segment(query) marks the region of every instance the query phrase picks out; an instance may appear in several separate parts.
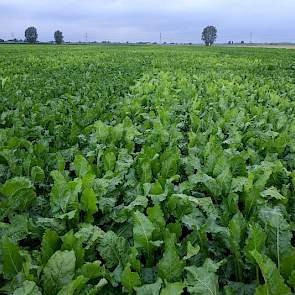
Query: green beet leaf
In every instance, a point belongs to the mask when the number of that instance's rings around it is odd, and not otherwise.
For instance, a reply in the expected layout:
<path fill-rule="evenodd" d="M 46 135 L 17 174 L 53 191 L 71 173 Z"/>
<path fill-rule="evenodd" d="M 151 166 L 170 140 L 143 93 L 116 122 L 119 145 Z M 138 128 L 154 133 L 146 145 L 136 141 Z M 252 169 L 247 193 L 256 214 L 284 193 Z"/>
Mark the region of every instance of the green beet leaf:
<path fill-rule="evenodd" d="M 245 248 L 244 248 L 246 255 L 247 259 L 253 262 L 254 260 L 253 255 L 252 257 L 251 251 L 255 250 L 261 254 L 265 246 L 266 238 L 267 240 L 267 235 L 260 226 L 259 224 L 255 223 L 254 224 L 250 224 L 249 227 L 248 236 L 245 243 Z"/>
<path fill-rule="evenodd" d="M 42 168 L 38 166 L 34 166 L 31 171 L 31 175 L 33 182 L 38 183 L 42 182 L 45 178 L 45 174 Z"/>
<path fill-rule="evenodd" d="M 265 287 L 263 287 L 267 290 L 267 294 L 272 295 L 291 295 L 291 291 L 289 287 L 285 284 L 283 277 L 280 274 L 275 264 L 271 259 L 266 256 L 261 254 L 255 250 L 251 251 L 251 253 L 258 264 L 261 270 L 265 283 Z"/>
<path fill-rule="evenodd" d="M 77 175 L 77 176 L 82 178 L 88 174 L 92 174 L 93 172 L 91 166 L 85 158 L 81 155 L 77 155 L 74 160 L 73 164 L 75 171 Z"/>
<path fill-rule="evenodd" d="M 72 250 L 75 252 L 76 262 L 76 266 L 77 268 L 81 266 L 83 264 L 84 260 L 84 255 L 85 251 L 82 244 L 82 239 L 74 235 L 73 230 L 70 231 L 62 237 L 62 241 L 63 241 L 62 245 L 61 250 Z"/>
<path fill-rule="evenodd" d="M 155 228 L 155 230 L 153 234 L 153 238 L 156 239 L 162 239 L 163 231 L 165 227 L 166 222 L 165 221 L 163 212 L 161 209 L 160 205 L 156 205 L 153 207 L 149 207 L 147 210 L 148 217 L 150 221 L 154 224 Z"/>
<path fill-rule="evenodd" d="M 293 270 L 289 278 L 288 282 L 290 286 L 294 289 L 295 289 L 295 270 Z"/>
<path fill-rule="evenodd" d="M 98 208 L 97 207 L 97 200 L 96 195 L 92 188 L 85 188 L 83 192 L 82 191 L 81 200 L 82 210 L 87 214 L 85 217 L 85 222 L 93 222 L 93 214 L 97 212 Z"/>
<path fill-rule="evenodd" d="M 139 274 L 136 272 L 131 271 L 129 262 L 125 267 L 121 275 L 121 282 L 124 287 L 130 292 L 132 292 L 134 288 L 140 286 L 141 284 L 141 280 Z"/>
<path fill-rule="evenodd" d="M 2 255 L 3 263 L 3 273 L 5 278 L 10 279 L 14 278 L 17 274 L 21 272 L 23 268 L 24 259 L 21 255 L 20 253 L 20 249 L 18 245 L 10 241 L 8 238 L 4 237 L 1 242 Z"/>
<path fill-rule="evenodd" d="M 78 294 L 81 289 L 85 286 L 88 280 L 88 279 L 82 276 L 78 276 L 75 280 L 71 281 L 68 285 L 64 286 L 57 294 L 58 295 L 71 295 Z"/>
<path fill-rule="evenodd" d="M 171 234 L 170 232 L 166 232 L 165 243 L 165 250 L 163 256 L 160 260 L 158 264 L 158 271 L 159 275 L 162 279 L 167 281 L 170 282 L 176 282 L 180 280 L 181 280 L 185 263 L 178 255 L 175 243 L 176 243 L 176 238 L 175 234 Z"/>
<path fill-rule="evenodd" d="M 179 295 L 183 294 L 183 290 L 185 286 L 184 283 L 180 282 L 177 282 L 173 283 L 167 283 L 165 287 L 165 288 L 162 289 L 160 295 Z"/>
<path fill-rule="evenodd" d="M 48 261 L 43 270 L 42 279 L 43 284 L 43 288 L 45 292 L 44 294 L 49 295 L 55 295 L 60 289 L 69 284 L 72 280 L 74 276 L 75 272 L 75 267 L 76 259 L 74 251 L 58 251 L 53 254 Z"/>
<path fill-rule="evenodd" d="M 101 262 L 99 261 L 96 261 L 92 262 L 88 262 L 82 265 L 82 267 L 76 272 L 80 275 L 81 275 L 86 278 L 90 279 L 94 279 L 99 278 L 102 274 Z"/>
<path fill-rule="evenodd" d="M 26 211 L 32 203 L 36 197 L 35 189 L 29 179 L 22 177 L 17 177 L 7 180 L 0 188 L 0 193 L 5 197 L 1 200 L 0 207 L 0 217 L 4 217 L 15 210 L 21 212 L 26 212 Z"/>
<path fill-rule="evenodd" d="M 48 261 L 51 256 L 58 250 L 60 249 L 61 245 L 61 240 L 57 233 L 53 230 L 49 229 L 47 229 L 44 234 L 42 239 L 41 246 L 42 262 L 44 266 Z"/>
<path fill-rule="evenodd" d="M 206 259 L 202 267 L 191 266 L 185 268 L 187 274 L 186 277 L 186 282 L 189 293 L 193 295 L 219 295 L 219 288 L 218 277 L 216 273 L 219 268 L 223 262 L 215 263 L 210 259 Z"/>
<path fill-rule="evenodd" d="M 278 188 L 272 187 L 267 189 L 262 192 L 261 191 L 261 196 L 265 198 L 272 198 L 278 200 L 285 200 L 285 197 L 282 195 L 281 194 L 277 189 Z"/>
<path fill-rule="evenodd" d="M 160 279 L 158 279 L 155 283 L 151 284 L 146 284 L 140 287 L 135 287 L 136 295 L 159 295 L 160 293 L 161 288 L 162 284 L 162 280 Z"/>
<path fill-rule="evenodd" d="M 135 211 L 133 215 L 133 232 L 134 244 L 136 248 L 141 249 L 144 251 L 150 251 L 151 245 L 150 241 L 154 230 L 155 230 L 155 227 L 148 217 L 147 217 L 142 213 L 138 211 Z"/>
<path fill-rule="evenodd" d="M 184 255 L 184 259 L 186 260 L 191 258 L 195 256 L 199 253 L 200 249 L 200 247 L 198 244 L 197 247 L 195 247 L 190 243 L 192 242 L 188 241 L 187 246 L 187 253 L 185 257 Z"/>
<path fill-rule="evenodd" d="M 127 258 L 128 248 L 127 242 L 125 238 L 121 237 L 120 237 L 112 231 L 108 231 L 103 237 L 100 241 L 98 246 L 98 250 L 101 256 L 104 260 L 105 264 L 107 268 L 113 268 L 117 266 L 118 265 L 124 265 L 125 262 Z"/>
<path fill-rule="evenodd" d="M 52 188 L 50 195 L 50 202 L 52 211 L 55 216 L 59 216 L 65 213 L 71 212 L 79 207 L 78 196 L 81 191 L 82 187 L 82 180 L 78 179 L 68 182 L 62 173 L 58 171 L 54 171 L 50 173 L 54 180 L 54 185 Z"/>
<path fill-rule="evenodd" d="M 13 295 L 42 295 L 42 294 L 39 288 L 36 284 L 35 282 L 31 281 L 24 281 L 22 284 L 22 286 L 18 288 L 14 291 Z"/>

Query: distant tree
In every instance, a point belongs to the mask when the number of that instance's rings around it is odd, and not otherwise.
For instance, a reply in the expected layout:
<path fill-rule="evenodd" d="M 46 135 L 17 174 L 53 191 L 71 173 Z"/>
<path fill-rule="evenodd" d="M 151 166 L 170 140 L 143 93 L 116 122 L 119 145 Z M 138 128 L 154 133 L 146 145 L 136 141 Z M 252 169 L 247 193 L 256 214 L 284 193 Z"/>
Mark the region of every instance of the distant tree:
<path fill-rule="evenodd" d="M 2 43 L 6 41 L 4 39 L 0 39 L 0 43 Z"/>
<path fill-rule="evenodd" d="M 55 30 L 54 37 L 56 44 L 62 44 L 63 42 L 63 37 L 64 39 L 62 32 L 58 30 L 56 32 Z"/>
<path fill-rule="evenodd" d="M 241 41 L 241 44 L 245 44 L 245 42 L 243 41 Z"/>
<path fill-rule="evenodd" d="M 216 27 L 212 26 L 208 26 L 203 30 L 202 35 L 202 39 L 205 43 L 206 46 L 211 46 L 216 41 L 217 35 L 217 31 Z"/>
<path fill-rule="evenodd" d="M 38 38 L 37 29 L 34 27 L 30 27 L 26 29 L 25 34 L 26 41 L 30 43 L 36 43 L 36 42 Z"/>

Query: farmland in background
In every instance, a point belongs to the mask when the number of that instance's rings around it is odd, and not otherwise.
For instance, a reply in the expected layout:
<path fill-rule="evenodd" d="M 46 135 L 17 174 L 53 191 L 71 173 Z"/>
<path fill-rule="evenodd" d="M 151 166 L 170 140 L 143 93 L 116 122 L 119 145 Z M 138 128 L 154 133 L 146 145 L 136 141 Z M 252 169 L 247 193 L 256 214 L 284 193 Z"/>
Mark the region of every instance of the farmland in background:
<path fill-rule="evenodd" d="M 67 294 L 161 294 L 288 295 L 295 290 L 295 51 L 283 49 L 179 46 L 98 46 L 2 45 L 0 52 L 0 294 L 62 295 Z"/>

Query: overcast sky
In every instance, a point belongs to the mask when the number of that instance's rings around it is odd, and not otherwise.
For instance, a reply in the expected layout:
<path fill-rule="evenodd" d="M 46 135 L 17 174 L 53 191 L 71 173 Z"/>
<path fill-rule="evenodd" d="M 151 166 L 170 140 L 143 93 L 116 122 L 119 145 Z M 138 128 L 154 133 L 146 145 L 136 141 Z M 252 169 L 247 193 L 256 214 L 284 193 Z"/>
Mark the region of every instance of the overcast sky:
<path fill-rule="evenodd" d="M 87 32 L 88 41 L 100 41 L 105 40 L 125 42 L 144 41 L 159 41 L 160 32 L 162 32 L 162 40 L 168 42 L 188 42 L 199 43 L 202 28 L 207 25 L 215 25 L 218 30 L 218 42 L 250 40 L 250 33 L 253 32 L 253 42 L 295 41 L 295 0 L 177 0 L 0 0 L 0 38 L 7 39 L 14 38 L 24 38 L 24 29 L 29 26 L 34 26 L 38 29 L 39 41 L 45 41 L 52 40 L 54 31 L 58 29 L 62 31 L 66 41 L 85 41 Z"/>

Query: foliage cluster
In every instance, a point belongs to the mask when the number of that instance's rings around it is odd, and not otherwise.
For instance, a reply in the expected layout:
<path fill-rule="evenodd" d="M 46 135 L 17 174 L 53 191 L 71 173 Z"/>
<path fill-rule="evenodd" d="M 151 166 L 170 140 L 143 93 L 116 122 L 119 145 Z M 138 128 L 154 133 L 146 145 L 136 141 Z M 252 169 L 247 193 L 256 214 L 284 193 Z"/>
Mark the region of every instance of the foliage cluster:
<path fill-rule="evenodd" d="M 65 294 L 107 294 L 170 295 L 175 294 L 222 295 L 285 295 L 295 293 L 295 250 L 294 246 L 295 196 L 295 85 L 294 67 L 295 53 L 284 50 L 185 47 L 87 46 L 55 47 L 7 46 L 0 49 L 0 290 L 2 294 L 60 295 Z"/>

